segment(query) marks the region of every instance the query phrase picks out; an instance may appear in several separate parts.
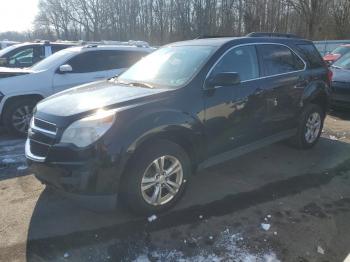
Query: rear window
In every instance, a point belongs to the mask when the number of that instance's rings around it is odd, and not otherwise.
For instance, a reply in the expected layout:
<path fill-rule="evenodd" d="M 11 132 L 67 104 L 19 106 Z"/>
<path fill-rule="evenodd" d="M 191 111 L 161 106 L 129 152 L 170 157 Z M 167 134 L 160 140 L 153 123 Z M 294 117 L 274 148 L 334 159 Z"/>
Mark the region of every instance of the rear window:
<path fill-rule="evenodd" d="M 313 44 L 298 44 L 299 51 L 304 55 L 308 62 L 310 68 L 315 68 L 324 67 L 324 65 L 325 65 L 323 60 L 319 53 Z"/>

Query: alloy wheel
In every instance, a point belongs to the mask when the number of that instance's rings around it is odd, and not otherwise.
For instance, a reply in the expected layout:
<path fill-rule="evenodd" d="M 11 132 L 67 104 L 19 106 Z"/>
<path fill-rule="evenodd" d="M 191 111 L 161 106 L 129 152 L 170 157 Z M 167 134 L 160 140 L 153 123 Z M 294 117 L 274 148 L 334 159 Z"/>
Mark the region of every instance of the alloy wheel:
<path fill-rule="evenodd" d="M 27 105 L 23 105 L 23 106 L 18 107 L 14 112 L 12 116 L 12 124 L 15 129 L 21 133 L 26 134 L 29 127 L 30 121 L 32 117 L 32 109 L 31 107 Z"/>
<path fill-rule="evenodd" d="M 181 163 L 177 158 L 173 156 L 166 155 L 158 158 L 153 161 L 146 169 L 143 175 L 141 183 L 141 190 L 143 198 L 148 204 L 155 206 L 163 205 L 167 203 L 173 199 L 179 191 L 180 188 L 183 182 L 183 169 Z"/>
<path fill-rule="evenodd" d="M 316 141 L 319 135 L 319 131 L 320 133 L 322 123 L 320 114 L 317 112 L 312 112 L 314 113 L 310 114 L 307 120 L 306 125 L 305 135 L 305 139 L 307 143 L 311 144 Z"/>

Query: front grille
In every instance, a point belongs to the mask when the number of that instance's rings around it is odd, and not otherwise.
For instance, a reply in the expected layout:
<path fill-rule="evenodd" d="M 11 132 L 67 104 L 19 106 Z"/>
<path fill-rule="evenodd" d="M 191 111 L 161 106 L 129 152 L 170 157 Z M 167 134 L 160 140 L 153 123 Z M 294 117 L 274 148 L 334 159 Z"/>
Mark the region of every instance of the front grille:
<path fill-rule="evenodd" d="M 55 143 L 57 131 L 57 128 L 55 124 L 36 118 L 31 121 L 30 128 L 28 134 L 28 146 L 26 150 L 28 157 L 32 159 L 43 162 L 47 156 L 51 146 Z"/>
<path fill-rule="evenodd" d="M 39 157 L 46 157 L 49 149 L 49 145 L 43 144 L 33 140 L 31 140 L 29 141 L 30 145 L 30 149 L 32 154 Z"/>
<path fill-rule="evenodd" d="M 56 134 L 57 132 L 57 128 L 55 124 L 49 122 L 36 118 L 34 118 L 34 122 L 32 128 L 35 129 L 39 130 L 45 133 Z"/>

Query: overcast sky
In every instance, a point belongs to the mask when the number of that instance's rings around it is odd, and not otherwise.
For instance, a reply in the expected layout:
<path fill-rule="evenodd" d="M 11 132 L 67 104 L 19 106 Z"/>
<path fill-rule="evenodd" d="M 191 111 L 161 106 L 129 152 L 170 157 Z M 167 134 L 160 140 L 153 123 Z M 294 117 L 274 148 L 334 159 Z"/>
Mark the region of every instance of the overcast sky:
<path fill-rule="evenodd" d="M 37 9 L 38 1 L 40 0 L 0 0 L 0 32 L 9 31 L 23 31 L 31 29 L 33 20 L 38 11 Z"/>

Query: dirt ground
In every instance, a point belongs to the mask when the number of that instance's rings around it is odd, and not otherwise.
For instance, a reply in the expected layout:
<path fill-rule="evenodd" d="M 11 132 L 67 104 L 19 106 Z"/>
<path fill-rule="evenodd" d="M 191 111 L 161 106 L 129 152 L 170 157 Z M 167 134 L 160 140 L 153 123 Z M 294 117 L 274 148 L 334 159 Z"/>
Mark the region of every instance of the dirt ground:
<path fill-rule="evenodd" d="M 26 168 L 23 152 L 23 140 L 10 138 L 3 133 L 0 137 L 0 261 L 264 261 L 333 262 L 344 261 L 350 252 L 350 113 L 333 112 L 327 118 L 322 138 L 313 150 L 301 151 L 289 147 L 282 143 L 268 147 L 206 170 L 193 177 L 183 198 L 174 209 L 158 217 L 135 217 L 120 207 L 114 212 L 97 213 L 83 207 L 79 204 L 45 188 L 34 177 Z"/>

